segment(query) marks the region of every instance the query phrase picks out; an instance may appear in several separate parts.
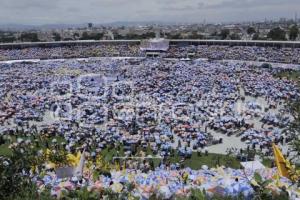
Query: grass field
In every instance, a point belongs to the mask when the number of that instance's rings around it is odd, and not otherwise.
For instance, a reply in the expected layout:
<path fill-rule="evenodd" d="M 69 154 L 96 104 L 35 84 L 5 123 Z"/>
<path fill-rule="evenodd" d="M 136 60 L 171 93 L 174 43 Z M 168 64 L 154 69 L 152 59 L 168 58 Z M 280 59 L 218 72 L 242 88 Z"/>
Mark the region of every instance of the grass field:
<path fill-rule="evenodd" d="M 9 143 L 5 143 L 5 144 L 0 145 L 0 156 L 10 156 L 12 152 L 10 148 L 9 147 L 10 144 Z M 64 141 L 65 141 L 64 138 L 57 136 L 56 137 L 48 138 L 47 141 L 49 142 L 53 140 L 54 139 L 56 139 L 58 143 L 60 143 Z M 24 140 L 24 141 L 28 139 L 31 139 L 29 140 L 33 141 L 33 138 L 31 137 L 18 137 L 20 138 Z M 17 141 L 17 137 L 13 136 L 12 138 L 12 142 L 16 142 Z M 44 142 L 44 144 L 40 144 L 42 148 L 45 144 Z"/>
<path fill-rule="evenodd" d="M 284 78 L 295 81 L 297 82 L 300 87 L 300 71 L 283 71 L 285 72 L 280 72 L 275 75 L 276 78 Z"/>
<path fill-rule="evenodd" d="M 237 169 L 241 167 L 240 162 L 235 157 L 226 155 L 209 153 L 206 155 L 203 153 L 199 156 L 195 151 L 190 158 L 185 159 L 183 163 L 184 167 L 188 167 L 192 169 L 200 169 L 203 165 L 207 165 L 209 167 L 223 166 Z M 119 148 L 109 147 L 106 148 L 100 152 L 103 158 L 107 162 L 112 162 L 113 158 L 117 156 L 124 156 L 124 150 L 122 145 L 119 145 Z M 12 152 L 9 148 L 9 144 L 7 143 L 0 146 L 0 156 L 10 156 Z M 172 156 L 167 159 L 171 163 L 178 163 L 183 159 L 175 152 Z M 150 155 L 155 156 L 149 147 L 144 152 L 141 147 L 138 147 L 137 153 L 142 151 L 146 156 Z M 263 162 L 264 165 L 270 167 L 272 161 L 266 158 Z M 65 140 L 60 137 L 56 137 L 47 140 L 50 141 L 55 138 L 58 142 L 62 142 Z M 161 160 L 159 159 L 153 159 L 154 165 L 156 167 L 158 166 Z M 16 141 L 16 138 L 13 138 L 13 142 Z M 21 138 L 25 140 L 29 138 L 27 138 Z M 139 153 L 135 156 L 140 156 Z"/>
<path fill-rule="evenodd" d="M 188 158 L 183 162 L 185 167 L 189 167 L 192 169 L 200 169 L 203 165 L 207 165 L 208 167 L 225 166 L 233 168 L 240 168 L 240 162 L 235 158 L 234 157 L 225 155 L 208 153 L 206 156 L 203 152 L 199 157 L 196 152 L 193 152 L 191 158 Z M 124 154 L 123 147 L 120 147 L 120 149 L 117 154 L 117 149 L 115 148 L 107 148 L 102 151 L 101 154 L 103 156 L 104 160 L 109 162 L 112 161 L 113 157 L 116 156 L 124 156 Z M 172 163 L 178 163 L 180 162 L 182 158 L 177 154 L 179 153 L 174 153 L 174 155 L 168 158 L 169 162 Z M 149 155 L 154 156 L 152 151 L 148 148 L 145 152 L 146 156 Z M 154 166 L 158 166 L 160 162 L 160 159 L 154 159 Z M 137 151 L 140 152 L 141 148 Z"/>

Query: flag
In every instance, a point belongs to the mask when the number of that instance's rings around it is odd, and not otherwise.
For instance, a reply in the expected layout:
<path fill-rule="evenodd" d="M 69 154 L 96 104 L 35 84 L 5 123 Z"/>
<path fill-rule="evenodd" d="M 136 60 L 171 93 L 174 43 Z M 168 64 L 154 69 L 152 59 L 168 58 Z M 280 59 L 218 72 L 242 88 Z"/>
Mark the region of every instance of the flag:
<path fill-rule="evenodd" d="M 279 175 L 282 176 L 289 178 L 290 178 L 289 173 L 288 165 L 289 166 L 290 166 L 289 162 L 285 159 L 281 151 L 278 147 L 278 146 L 273 143 L 272 145 L 275 161 L 278 171 Z"/>
<path fill-rule="evenodd" d="M 73 167 L 78 165 L 80 161 L 81 157 L 81 153 L 80 151 L 75 155 L 71 154 L 67 154 L 67 160 L 70 165 L 73 166 Z"/>
<path fill-rule="evenodd" d="M 49 150 L 48 148 L 44 150 L 44 155 L 46 159 L 47 160 L 48 160 L 51 154 L 52 153 L 50 149 Z"/>
<path fill-rule="evenodd" d="M 120 171 L 120 167 L 121 169 L 119 162 L 117 162 L 115 166 L 116 171 Z"/>

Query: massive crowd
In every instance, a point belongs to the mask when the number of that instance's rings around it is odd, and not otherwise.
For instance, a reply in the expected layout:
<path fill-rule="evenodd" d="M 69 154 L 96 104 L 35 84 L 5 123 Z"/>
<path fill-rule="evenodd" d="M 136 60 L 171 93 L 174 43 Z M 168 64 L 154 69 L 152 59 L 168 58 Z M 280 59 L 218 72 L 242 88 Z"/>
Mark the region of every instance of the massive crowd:
<path fill-rule="evenodd" d="M 22 134 L 28 137 L 40 133 L 63 138 L 63 149 L 72 153 L 82 149 L 92 157 L 109 146 L 123 146 L 126 156 L 136 155 L 138 147 L 148 148 L 158 157 L 169 158 L 175 148 L 184 159 L 190 157 L 193 151 L 207 151 L 207 147 L 224 142 L 218 133 L 226 137 L 239 137 L 241 143 L 251 148 L 265 150 L 269 155 L 272 142 L 291 141 L 295 136 L 282 131 L 284 127 L 294 119 L 286 108 L 287 101 L 299 101 L 300 92 L 295 82 L 285 79 L 274 78 L 275 69 L 255 67 L 249 64 L 241 63 L 196 60 L 189 62 L 174 60 L 152 59 L 137 59 L 93 58 L 89 59 L 76 59 L 49 61 L 12 63 L 0 63 L 0 120 L 1 136 L 9 140 Z M 240 193 L 250 196 L 253 191 L 239 170 L 228 171 L 228 182 L 222 182 L 222 172 L 206 169 L 195 171 L 190 170 L 174 171 L 177 166 L 170 166 L 167 170 L 164 164 L 145 175 L 139 171 L 128 171 L 125 175 L 114 172 L 112 178 L 102 177 L 95 183 L 85 177 L 86 185 L 96 187 L 98 182 L 102 187 L 109 187 L 115 184 L 134 181 L 139 187 L 139 191 L 135 191 L 136 195 L 146 195 L 154 191 L 158 184 L 166 198 L 175 193 L 185 192 L 187 188 L 195 187 L 197 181 L 201 182 L 201 188 L 212 189 L 222 185 L 225 194 L 236 195 Z M 98 56 L 111 56 L 116 53 L 120 56 L 134 56 L 138 57 L 142 54 L 136 46 L 124 46 L 86 47 L 69 47 L 45 49 L 34 48 L 19 50 L 0 50 L 2 59 L 47 58 L 59 58 L 62 54 L 64 58 Z M 256 60 L 260 53 L 268 52 L 267 59 L 271 61 L 282 62 L 282 57 L 272 53 L 275 49 L 268 48 L 238 47 L 229 50 L 225 47 L 198 47 L 200 57 L 218 54 L 227 59 L 237 59 Z M 36 180 L 41 185 L 51 185 L 54 189 L 61 180 L 52 174 Z M 185 54 L 180 50 L 169 49 L 170 57 Z M 189 178 L 174 180 L 186 172 Z M 288 50 L 289 57 L 299 50 Z M 70 188 L 77 184 L 69 180 Z M 241 182 L 235 182 L 234 176 L 239 178 Z M 227 143 L 228 148 L 236 145 Z M 55 139 L 52 143 L 58 143 Z M 288 186 L 289 181 L 285 180 Z"/>
<path fill-rule="evenodd" d="M 259 61 L 263 61 L 285 63 L 300 63 L 300 48 L 284 48 L 272 47 L 242 46 L 231 46 L 209 45 L 211 46 L 205 45 L 200 45 L 198 46 L 193 46 L 183 47 L 171 46 L 166 55 L 166 57 L 173 57 L 180 58 L 184 55 L 187 56 L 192 55 L 198 58 L 205 58 L 221 60 L 236 60 Z"/>
<path fill-rule="evenodd" d="M 75 46 L 54 47 L 48 48 L 37 47 L 17 49 L 0 49 L 0 60 L 9 60 L 32 59 L 51 59 L 72 58 L 76 58 L 99 57 L 117 57 L 119 56 L 124 57 L 143 56 L 142 52 L 140 52 L 138 45 L 79 45 Z"/>
<path fill-rule="evenodd" d="M 131 140 L 135 143 L 150 143 L 154 149 L 159 145 L 162 155 L 166 155 L 172 147 L 177 147 L 179 143 L 187 148 L 196 149 L 209 145 L 219 138 L 214 138 L 212 132 L 221 132 L 228 136 L 257 127 L 260 120 L 265 126 L 258 127 L 267 129 L 271 138 L 263 137 L 265 131 L 258 131 L 263 139 L 258 141 L 259 145 L 267 145 L 274 140 L 279 140 L 282 135 L 275 127 L 281 128 L 293 119 L 284 108 L 284 100 L 297 100 L 300 95 L 295 83 L 284 79 L 280 80 L 273 77 L 269 69 L 257 72 L 245 64 L 238 64 L 199 62 L 189 63 L 173 61 L 156 61 L 150 60 L 140 61 L 139 65 L 131 66 L 128 61 L 104 59 L 91 61 L 66 61 L 46 62 L 31 64 L 17 63 L 10 66 L 1 65 L 1 125 L 6 126 L 33 124 L 38 123 L 42 124 L 52 117 L 55 123 L 51 124 L 69 143 L 80 143 L 85 144 L 90 148 L 98 147 L 98 141 L 109 143 Z M 277 116 L 271 116 L 269 112 L 278 112 Z M 258 142 L 255 140 L 249 140 L 250 144 Z M 256 102 L 255 98 L 260 98 L 262 102 Z M 86 136 L 94 133 L 93 138 Z M 246 135 L 253 132 L 245 132 Z"/>
<path fill-rule="evenodd" d="M 300 64 L 300 48 L 289 48 L 267 47 L 245 46 L 237 46 L 203 45 L 195 46 L 189 45 L 187 46 L 172 46 L 165 52 L 161 54 L 162 57 L 167 58 L 182 58 L 192 56 L 195 58 L 207 58 L 215 60 L 234 60 L 257 61 L 265 61 L 277 63 L 291 63 Z M 104 57 L 142 57 L 146 56 L 145 49 L 141 50 L 139 45 L 135 44 L 124 44 L 120 45 L 102 44 L 97 45 L 81 45 L 45 48 L 38 47 L 15 49 L 0 49 L 0 60 L 36 59 L 46 59 L 69 58 L 73 58 Z M 164 46 L 163 49 L 167 49 Z"/>

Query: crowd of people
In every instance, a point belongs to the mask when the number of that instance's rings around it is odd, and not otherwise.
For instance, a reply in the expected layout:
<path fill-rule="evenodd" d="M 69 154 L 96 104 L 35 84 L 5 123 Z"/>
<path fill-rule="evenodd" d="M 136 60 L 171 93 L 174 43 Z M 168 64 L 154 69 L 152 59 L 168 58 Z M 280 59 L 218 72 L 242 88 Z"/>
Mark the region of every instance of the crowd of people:
<path fill-rule="evenodd" d="M 191 46 L 183 47 L 171 46 L 167 53 L 166 52 L 166 57 L 170 57 L 181 58 L 183 54 L 187 57 L 191 55 L 197 58 L 208 58 L 214 60 L 236 60 L 259 61 L 265 61 L 277 63 L 291 63 L 300 64 L 300 48 L 288 48 L 268 47 L 246 46 L 235 46 L 205 45 L 200 45 L 198 46 Z"/>
<path fill-rule="evenodd" d="M 296 136 L 285 133 L 282 129 L 293 120 L 286 106 L 288 101 L 299 101 L 300 92 L 295 81 L 273 77 L 276 69 L 262 68 L 243 63 L 195 60 L 190 62 L 175 60 L 126 58 L 128 59 L 102 58 L 74 59 L 35 62 L 0 63 L 0 120 L 1 136 L 11 141 L 13 137 L 20 138 L 19 132 L 29 139 L 33 134 L 40 133 L 63 139 L 63 147 L 68 153 L 84 149 L 90 155 L 95 155 L 110 146 L 123 146 L 126 156 L 134 156 L 141 146 L 145 151 L 150 150 L 156 156 L 163 158 L 171 157 L 175 149 L 182 158 L 190 158 L 193 152 L 207 151 L 208 147 L 223 143 L 222 137 L 240 137 L 240 143 L 255 149 L 270 149 L 272 142 L 289 141 Z M 213 169 L 192 170 L 188 169 L 176 171 L 176 166 L 165 169 L 163 163 L 160 168 L 154 169 L 146 174 L 132 167 L 124 175 L 113 171 L 111 177 L 100 176 L 98 182 L 93 182 L 86 176 L 82 185 L 93 187 L 110 187 L 125 182 L 135 182 L 139 187 L 139 191 L 135 191 L 135 195 L 146 196 L 159 189 L 167 199 L 174 193 L 184 192 L 200 183 L 200 189 L 212 190 L 222 186 L 226 195 L 236 195 L 243 193 L 250 198 L 253 191 L 239 169 L 226 172 Z M 35 48 L 19 50 L 0 50 L 3 59 L 39 58 L 44 57 L 58 58 L 61 52 L 64 58 L 96 56 L 110 56 L 116 51 L 123 52 L 118 56 L 140 56 L 138 47 L 122 45 L 121 46 L 91 47 L 69 47 L 45 49 Z M 251 52 L 257 56 L 265 51 L 275 51 L 275 49 L 244 47 L 249 53 L 244 55 L 237 47 L 229 51 L 225 48 L 222 56 L 227 59 L 256 59 Z M 51 174 L 37 179 L 38 184 L 52 186 L 55 192 L 62 180 Z M 198 54 L 207 57 L 209 53 L 214 54 L 214 47 L 204 47 Z M 279 62 L 281 57 L 269 53 L 267 59 Z M 68 182 L 71 188 L 78 184 L 70 179 Z M 216 48 L 217 54 L 222 54 L 222 49 Z M 172 57 L 177 54 L 171 47 Z M 228 143 L 227 148 L 237 145 Z M 186 173 L 188 178 L 179 178 Z M 234 57 L 226 57 L 227 52 Z M 228 179 L 224 179 L 224 174 L 228 174 Z M 229 53 L 236 50 L 239 54 Z M 291 182 L 284 180 L 288 186 Z M 298 50 L 291 50 L 291 54 Z"/>
<path fill-rule="evenodd" d="M 253 128 L 266 128 L 271 138 L 265 137 L 264 131 L 260 131 L 261 140 L 249 140 L 250 144 L 259 142 L 263 146 L 282 136 L 278 130 L 290 122 L 292 118 L 284 108 L 284 101 L 289 100 L 298 100 L 299 92 L 295 83 L 288 80 L 274 78 L 270 70 L 255 71 L 251 66 L 238 64 L 199 62 L 190 63 L 173 61 L 158 61 L 148 60 L 140 61 L 139 65 L 130 65 L 129 61 L 109 59 L 89 61 L 77 61 L 71 60 L 30 64 L 16 63 L 9 66 L 2 64 L 1 85 L 1 114 L 0 123 L 5 127 L 22 126 L 29 124 L 36 124 L 51 125 L 70 143 L 85 143 L 90 148 L 98 147 L 100 141 L 110 143 L 118 141 L 132 141 L 132 143 L 150 143 L 153 149 L 161 148 L 161 155 L 167 155 L 172 147 L 177 148 L 179 143 L 192 150 L 196 150 L 212 144 L 214 140 L 220 140 L 213 137 L 213 132 L 220 132 L 228 136 L 234 135 L 244 131 L 246 135 L 253 132 L 245 132 Z M 279 115 L 285 116 L 272 123 L 269 112 L 280 112 Z M 258 105 L 254 98 L 260 98 L 262 105 Z M 258 127 L 259 121 L 263 121 L 264 127 Z"/>
<path fill-rule="evenodd" d="M 300 49 L 298 48 L 259 47 L 255 46 L 231 46 L 209 45 L 201 45 L 195 46 L 191 45 L 185 46 L 177 46 L 171 45 L 170 48 L 163 47 L 164 51 L 161 55 L 161 57 L 168 58 L 182 58 L 187 57 L 202 58 L 206 58 L 214 60 L 234 60 L 257 61 L 265 61 L 277 63 L 291 63 L 300 64 Z M 70 58 L 75 58 L 82 57 L 80 58 L 97 57 L 145 57 L 147 49 L 137 44 L 124 44 L 120 45 L 114 44 L 98 44 L 96 45 L 78 45 L 72 46 L 50 47 L 46 48 L 38 47 L 32 47 L 16 49 L 0 49 L 0 60 L 36 59 L 47 59 Z M 160 47 L 159 47 L 155 51 L 159 51 Z"/>
<path fill-rule="evenodd" d="M 0 49 L 0 60 L 9 60 L 32 59 L 52 59 L 73 58 L 77 58 L 100 57 L 119 57 L 117 56 L 126 57 L 136 57 L 144 55 L 140 51 L 138 45 L 130 45 L 126 44 L 122 45 L 112 45 L 104 44 L 102 45 L 79 45 L 73 46 L 51 47 L 47 48 L 39 47 L 34 47 L 15 49 Z"/>

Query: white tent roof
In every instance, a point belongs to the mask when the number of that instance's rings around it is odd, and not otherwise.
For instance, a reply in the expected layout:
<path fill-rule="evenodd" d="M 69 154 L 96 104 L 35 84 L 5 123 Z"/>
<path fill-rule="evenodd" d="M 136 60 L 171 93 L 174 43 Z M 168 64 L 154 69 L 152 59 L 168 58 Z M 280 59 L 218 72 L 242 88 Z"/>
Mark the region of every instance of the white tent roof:
<path fill-rule="evenodd" d="M 253 171 L 261 169 L 263 169 L 266 167 L 259 161 L 251 161 L 247 162 L 241 162 L 241 165 L 246 169 L 253 170 Z"/>

